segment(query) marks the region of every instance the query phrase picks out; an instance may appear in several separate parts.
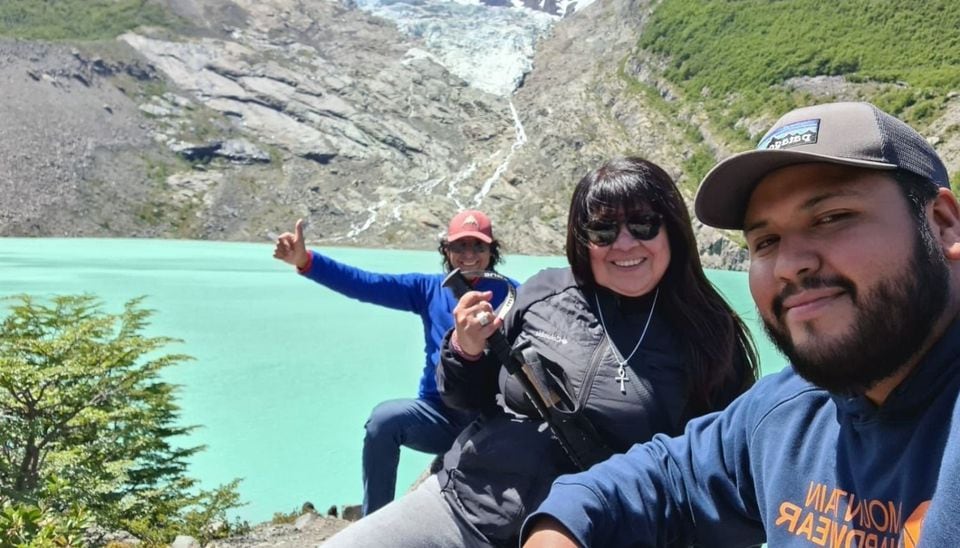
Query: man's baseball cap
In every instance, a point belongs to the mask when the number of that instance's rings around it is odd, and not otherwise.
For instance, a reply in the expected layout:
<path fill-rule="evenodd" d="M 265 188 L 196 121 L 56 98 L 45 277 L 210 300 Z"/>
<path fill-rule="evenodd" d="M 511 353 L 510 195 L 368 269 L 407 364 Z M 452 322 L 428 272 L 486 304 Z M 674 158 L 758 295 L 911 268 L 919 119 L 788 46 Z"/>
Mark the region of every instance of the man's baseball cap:
<path fill-rule="evenodd" d="M 695 214 L 705 224 L 719 228 L 741 229 L 749 199 L 759 181 L 774 170 L 796 164 L 820 162 L 885 170 L 901 169 L 930 180 L 941 187 L 950 188 L 947 170 L 932 146 L 910 126 L 868 103 L 840 102 L 795 109 L 782 116 L 759 142 L 757 149 L 737 154 L 719 163 L 705 177 L 701 183 L 695 201 Z"/>
<path fill-rule="evenodd" d="M 450 221 L 447 233 L 447 241 L 450 242 L 467 237 L 472 237 L 489 244 L 493 242 L 492 225 L 490 219 L 482 212 L 475 210 L 467 210 L 459 213 Z"/>

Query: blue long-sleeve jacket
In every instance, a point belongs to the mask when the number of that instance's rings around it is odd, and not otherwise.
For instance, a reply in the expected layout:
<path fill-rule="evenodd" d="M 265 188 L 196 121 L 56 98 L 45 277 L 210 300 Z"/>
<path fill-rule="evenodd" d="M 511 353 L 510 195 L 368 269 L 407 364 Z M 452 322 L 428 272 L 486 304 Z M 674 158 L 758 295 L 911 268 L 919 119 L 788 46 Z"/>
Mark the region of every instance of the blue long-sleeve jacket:
<path fill-rule="evenodd" d="M 446 274 L 426 274 L 420 273 L 398 274 L 386 274 L 369 272 L 339 262 L 311 250 L 311 265 L 303 275 L 343 295 L 360 301 L 398 310 L 419 314 L 423 324 L 425 361 L 419 387 L 419 398 L 441 401 L 436 385 L 435 370 L 439 357 L 440 344 L 444 336 L 453 326 L 453 318 L 451 313 L 457 302 L 451 291 L 441 285 Z M 478 291 L 493 291 L 492 305 L 498 307 L 507 295 L 507 289 L 502 282 L 481 278 L 476 281 L 473 288 Z M 516 287 L 517 282 L 511 280 Z"/>
<path fill-rule="evenodd" d="M 555 481 L 549 496 L 525 524 L 524 535 L 532 521 L 547 514 L 560 521 L 584 546 L 752 546 L 766 541 L 770 547 L 855 546 L 897 547 L 902 538 L 916 541 L 924 515 L 937 486 L 939 470 L 960 385 L 960 321 L 955 321 L 909 376 L 891 394 L 879 409 L 865 398 L 837 396 L 804 381 L 790 369 L 763 379 L 724 411 L 691 421 L 681 437 L 656 436 L 651 442 L 633 447 L 627 454 L 614 457 L 582 473 L 562 476 Z"/>

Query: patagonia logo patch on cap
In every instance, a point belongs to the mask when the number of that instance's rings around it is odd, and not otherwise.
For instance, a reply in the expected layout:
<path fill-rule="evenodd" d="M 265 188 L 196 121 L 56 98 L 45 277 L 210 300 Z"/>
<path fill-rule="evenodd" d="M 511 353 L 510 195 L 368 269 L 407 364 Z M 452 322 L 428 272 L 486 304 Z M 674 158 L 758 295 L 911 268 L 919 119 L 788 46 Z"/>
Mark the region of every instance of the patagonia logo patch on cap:
<path fill-rule="evenodd" d="M 756 149 L 772 149 L 776 150 L 817 143 L 820 122 L 819 118 L 792 123 L 776 129 L 761 140 Z"/>

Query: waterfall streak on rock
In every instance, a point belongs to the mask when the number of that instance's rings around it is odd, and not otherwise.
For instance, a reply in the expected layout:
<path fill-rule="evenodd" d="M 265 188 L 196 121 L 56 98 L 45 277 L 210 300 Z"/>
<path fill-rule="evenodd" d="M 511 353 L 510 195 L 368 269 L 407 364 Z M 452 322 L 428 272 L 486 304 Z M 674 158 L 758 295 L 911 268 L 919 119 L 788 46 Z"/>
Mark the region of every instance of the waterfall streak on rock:
<path fill-rule="evenodd" d="M 526 143 L 527 139 L 522 123 L 514 105 L 511 100 L 509 103 L 514 122 L 515 130 L 515 141 L 506 157 L 496 169 L 491 177 L 487 179 L 474 197 L 473 202 L 475 206 L 479 206 L 482 202 L 483 198 L 488 194 L 493 185 L 502 175 L 508 167 L 510 162 L 516 151 Z"/>

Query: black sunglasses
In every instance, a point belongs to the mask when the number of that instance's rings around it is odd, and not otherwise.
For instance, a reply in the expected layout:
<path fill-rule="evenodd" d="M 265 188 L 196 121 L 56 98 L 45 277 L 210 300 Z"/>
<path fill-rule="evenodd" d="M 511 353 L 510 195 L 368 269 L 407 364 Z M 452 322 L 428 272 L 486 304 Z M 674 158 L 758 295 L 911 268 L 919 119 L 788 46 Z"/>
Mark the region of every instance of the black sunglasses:
<path fill-rule="evenodd" d="M 662 223 L 662 216 L 654 213 L 629 219 L 622 223 L 614 220 L 594 220 L 586 223 L 585 228 L 587 239 L 593 244 L 604 247 L 611 245 L 615 242 L 619 234 L 621 225 L 625 225 L 630 235 L 637 240 L 646 241 L 654 239 L 659 233 Z"/>
<path fill-rule="evenodd" d="M 486 253 L 489 249 L 489 244 L 480 241 L 476 241 L 471 244 L 461 241 L 456 241 L 447 243 L 446 248 L 451 252 L 459 254 L 466 252 L 469 247 L 476 254 Z"/>

